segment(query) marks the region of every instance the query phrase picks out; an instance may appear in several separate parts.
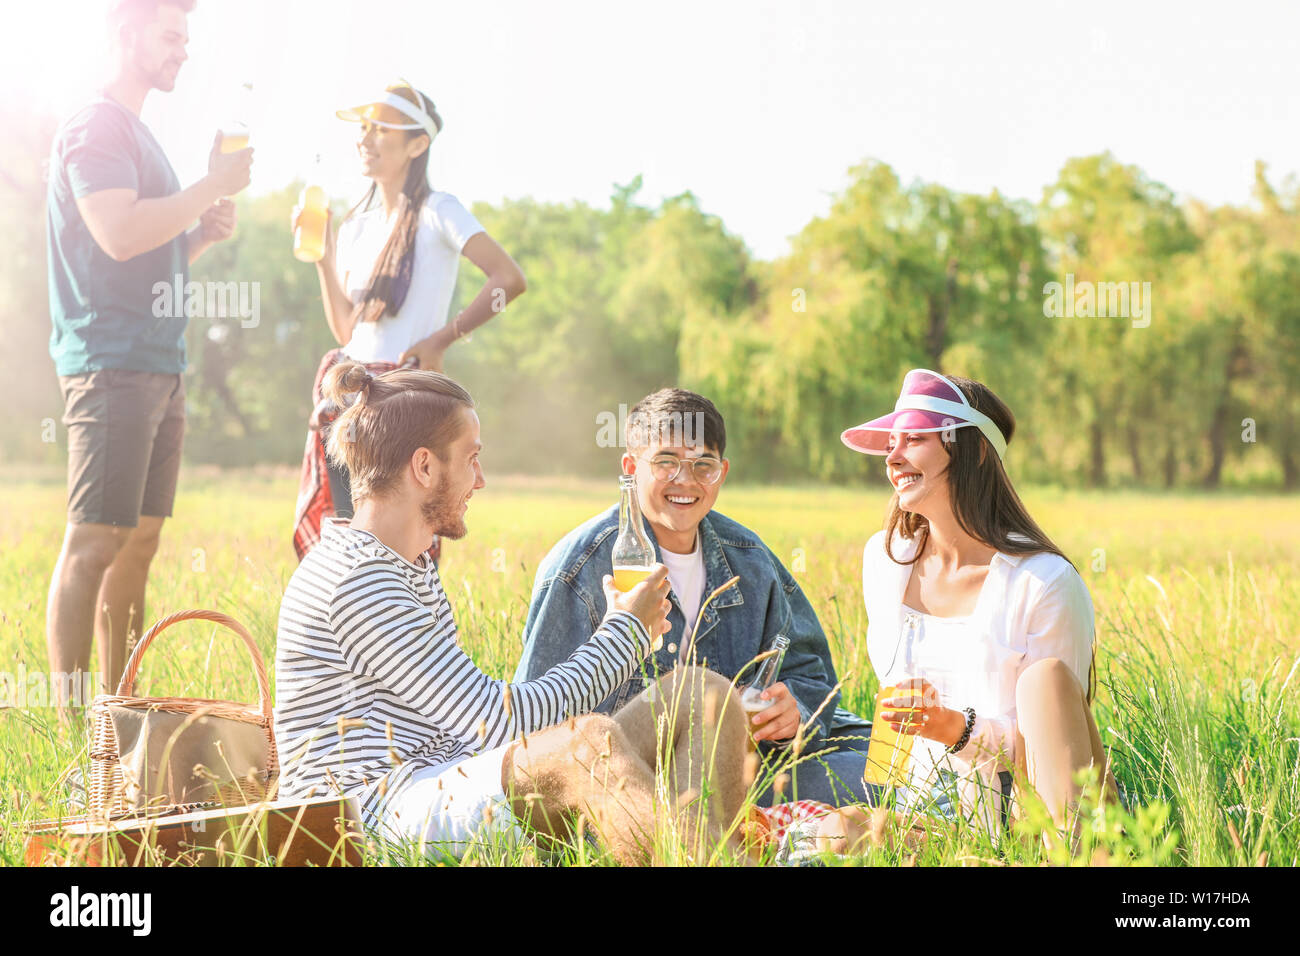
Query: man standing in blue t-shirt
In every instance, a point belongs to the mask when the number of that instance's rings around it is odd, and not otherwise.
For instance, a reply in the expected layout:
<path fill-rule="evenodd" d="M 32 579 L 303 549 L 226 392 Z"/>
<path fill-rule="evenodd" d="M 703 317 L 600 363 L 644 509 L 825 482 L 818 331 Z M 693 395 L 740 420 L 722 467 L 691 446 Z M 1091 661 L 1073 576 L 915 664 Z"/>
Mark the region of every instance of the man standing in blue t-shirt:
<path fill-rule="evenodd" d="M 158 283 L 184 288 L 190 264 L 212 244 L 232 236 L 236 223 L 232 196 L 249 184 L 252 149 L 221 154 L 219 136 L 212 149 L 208 174 L 184 191 L 156 139 L 138 118 L 149 90 L 171 91 L 186 56 L 187 18 L 195 0 L 114 0 L 109 19 L 115 55 L 113 75 L 100 96 L 60 126 L 52 146 L 47 202 L 50 307 L 53 327 L 50 346 L 64 399 L 69 448 L 69 521 L 47 601 L 47 642 L 55 700 L 62 708 L 80 682 L 70 676 L 89 669 L 92 631 L 97 632 L 102 685 L 114 689 L 125 662 L 128 634 L 140 634 L 146 581 L 164 519 L 171 514 L 184 430 L 184 308 L 156 308 Z"/>

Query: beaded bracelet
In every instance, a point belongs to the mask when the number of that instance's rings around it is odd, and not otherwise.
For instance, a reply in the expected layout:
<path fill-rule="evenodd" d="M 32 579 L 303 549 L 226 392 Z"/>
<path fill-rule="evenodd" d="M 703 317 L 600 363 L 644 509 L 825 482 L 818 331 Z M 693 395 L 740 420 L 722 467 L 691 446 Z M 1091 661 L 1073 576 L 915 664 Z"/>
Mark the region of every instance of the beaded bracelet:
<path fill-rule="evenodd" d="M 966 717 L 964 732 L 958 740 L 948 748 L 948 752 L 954 754 L 962 750 L 968 743 L 973 730 L 975 719 L 975 710 L 971 707 L 967 707 L 962 710 Z"/>

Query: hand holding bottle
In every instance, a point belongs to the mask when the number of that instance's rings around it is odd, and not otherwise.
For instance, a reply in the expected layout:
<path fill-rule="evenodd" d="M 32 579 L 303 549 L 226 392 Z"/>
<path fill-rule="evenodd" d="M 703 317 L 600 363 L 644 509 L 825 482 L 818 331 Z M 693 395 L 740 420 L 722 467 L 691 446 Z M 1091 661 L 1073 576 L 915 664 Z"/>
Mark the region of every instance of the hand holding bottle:
<path fill-rule="evenodd" d="M 767 706 L 749 716 L 752 727 L 753 738 L 757 741 L 767 740 L 782 741 L 793 737 L 799 728 L 801 722 L 798 701 L 783 682 L 776 682 L 760 693 L 758 699 L 769 702 Z"/>
<path fill-rule="evenodd" d="M 794 736 L 802 721 L 797 701 L 783 682 L 778 680 L 786 652 L 790 645 L 790 639 L 782 634 L 775 639 L 768 655 L 764 657 L 752 680 L 741 692 L 741 702 L 750 724 L 750 735 L 753 742 L 765 740 L 785 740 Z"/>
<path fill-rule="evenodd" d="M 646 578 L 626 592 L 621 591 L 616 587 L 613 575 L 604 575 L 602 582 L 609 611 L 618 610 L 630 612 L 639 619 L 650 635 L 653 644 L 660 642 L 662 637 L 669 629 L 667 617 L 671 607 L 668 597 L 667 566 L 656 562 Z"/>

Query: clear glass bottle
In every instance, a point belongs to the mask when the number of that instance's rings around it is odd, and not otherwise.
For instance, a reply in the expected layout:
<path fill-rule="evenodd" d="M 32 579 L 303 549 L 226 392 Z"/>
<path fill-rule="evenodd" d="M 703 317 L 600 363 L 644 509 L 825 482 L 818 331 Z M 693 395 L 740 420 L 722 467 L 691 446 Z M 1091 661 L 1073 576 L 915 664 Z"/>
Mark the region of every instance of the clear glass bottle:
<path fill-rule="evenodd" d="M 790 638 L 778 635 L 773 645 L 774 653 L 763 660 L 754 678 L 741 692 L 741 703 L 746 712 L 751 715 L 763 710 L 772 705 L 776 701 L 761 699 L 761 693 L 777 682 L 785 653 L 790 644 Z"/>
<path fill-rule="evenodd" d="M 612 565 L 616 587 L 621 591 L 627 592 L 649 575 L 656 559 L 654 549 L 644 529 L 636 493 L 635 476 L 623 474 L 620 478 L 621 497 L 619 519 L 619 533 L 613 546 Z"/>

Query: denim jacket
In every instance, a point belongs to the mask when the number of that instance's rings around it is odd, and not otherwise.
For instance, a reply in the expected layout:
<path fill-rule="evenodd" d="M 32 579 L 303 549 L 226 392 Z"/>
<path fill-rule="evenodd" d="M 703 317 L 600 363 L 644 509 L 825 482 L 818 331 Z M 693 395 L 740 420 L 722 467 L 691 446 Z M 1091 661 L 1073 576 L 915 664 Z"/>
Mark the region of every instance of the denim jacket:
<path fill-rule="evenodd" d="M 838 709 L 839 691 L 831 692 L 837 681 L 828 644 L 815 612 L 791 574 L 753 532 L 713 510 L 700 521 L 699 531 L 706 576 L 703 598 L 737 574 L 741 581 L 714 599 L 705 610 L 696 643 L 697 662 L 731 679 L 742 672 L 741 685 L 757 670 L 750 662 L 783 634 L 791 640 L 779 675 L 797 701 L 802 725 L 817 711 L 817 722 L 808 728 L 807 741 L 826 736 L 835 721 L 858 719 Z M 611 571 L 612 547 L 618 531 L 617 505 L 577 527 L 557 543 L 539 565 L 524 633 L 524 649 L 514 680 L 531 680 L 568 657 L 597 628 L 607 609 L 601 579 Z M 689 638 L 689 629 L 676 594 L 671 594 L 670 631 L 636 674 L 601 703 L 596 710 L 609 714 L 644 689 L 646 675 L 665 674 L 677 664 L 680 645 Z M 653 540 L 653 529 L 644 527 Z"/>

